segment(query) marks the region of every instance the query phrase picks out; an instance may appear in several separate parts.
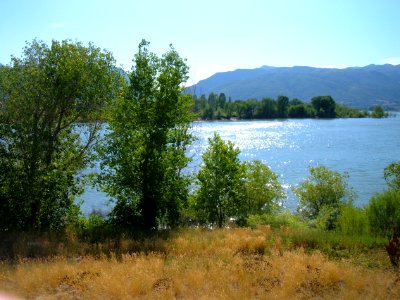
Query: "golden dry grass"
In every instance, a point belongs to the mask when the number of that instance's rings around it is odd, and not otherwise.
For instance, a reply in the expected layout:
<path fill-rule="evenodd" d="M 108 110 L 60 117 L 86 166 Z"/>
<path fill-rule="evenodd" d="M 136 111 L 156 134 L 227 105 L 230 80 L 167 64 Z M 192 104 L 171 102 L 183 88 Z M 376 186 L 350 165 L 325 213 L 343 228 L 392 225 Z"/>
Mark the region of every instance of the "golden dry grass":
<path fill-rule="evenodd" d="M 290 249 L 283 246 L 279 237 L 268 227 L 261 227 L 253 230 L 241 228 L 209 231 L 192 229 L 181 230 L 173 234 L 169 239 L 153 241 L 162 251 L 105 256 L 70 257 L 66 255 L 44 259 L 22 259 L 14 265 L 4 264 L 0 266 L 0 291 L 31 299 L 400 299 L 400 275 L 392 270 L 383 268 L 371 269 L 355 265 L 347 261 L 331 261 L 319 252 L 307 253 L 302 249 Z M 120 242 L 128 244 L 133 242 L 127 240 Z"/>

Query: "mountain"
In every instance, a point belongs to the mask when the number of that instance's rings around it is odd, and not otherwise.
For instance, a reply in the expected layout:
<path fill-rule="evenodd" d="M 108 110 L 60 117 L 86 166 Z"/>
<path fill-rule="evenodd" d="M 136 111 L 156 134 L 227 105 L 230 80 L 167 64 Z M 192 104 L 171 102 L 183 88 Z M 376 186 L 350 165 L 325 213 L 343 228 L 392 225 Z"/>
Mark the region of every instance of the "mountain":
<path fill-rule="evenodd" d="M 400 65 L 384 65 L 370 65 L 363 67 L 352 67 L 343 69 L 306 67 L 302 66 L 290 67 L 275 67 L 265 66 L 254 69 L 239 69 L 234 71 L 217 73 L 207 79 L 199 81 L 196 85 L 186 88 L 186 92 L 199 96 L 203 94 L 207 95 L 212 92 L 223 93 L 234 100 L 255 98 L 260 99 L 267 97 L 276 99 L 280 95 L 284 95 L 290 98 L 297 98 L 304 101 L 309 101 L 312 97 L 320 95 L 331 95 L 336 102 L 346 104 L 354 107 L 367 108 L 378 104 L 390 109 L 400 109 Z"/>

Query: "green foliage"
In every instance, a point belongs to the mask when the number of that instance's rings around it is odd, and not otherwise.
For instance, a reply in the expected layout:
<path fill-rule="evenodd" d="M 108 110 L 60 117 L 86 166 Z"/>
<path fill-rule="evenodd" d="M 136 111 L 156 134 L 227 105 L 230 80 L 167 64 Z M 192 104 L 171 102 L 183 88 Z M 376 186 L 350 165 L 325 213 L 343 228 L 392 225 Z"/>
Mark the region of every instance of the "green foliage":
<path fill-rule="evenodd" d="M 383 192 L 372 197 L 366 209 L 370 225 L 371 231 L 376 234 L 390 237 L 395 229 L 399 235 L 400 225 L 400 190 L 388 190 Z"/>
<path fill-rule="evenodd" d="M 399 190 L 400 192 L 400 162 L 394 162 L 390 164 L 384 169 L 384 177 L 388 185 L 391 189 Z"/>
<path fill-rule="evenodd" d="M 282 212 L 268 213 L 251 215 L 247 218 L 247 222 L 248 226 L 254 228 L 258 225 L 269 225 L 273 228 L 280 228 L 284 226 L 292 228 L 298 227 L 302 225 L 297 217 L 293 215 L 290 211 L 280 211 Z"/>
<path fill-rule="evenodd" d="M 327 230 L 334 228 L 336 219 L 339 214 L 340 206 L 343 204 L 351 202 L 354 196 L 354 194 L 348 186 L 346 182 L 347 174 L 342 175 L 323 166 L 309 167 L 310 177 L 299 184 L 299 186 L 293 189 L 300 202 L 298 210 L 306 219 L 317 220 L 321 225 L 321 222 L 325 222 Z"/>
<path fill-rule="evenodd" d="M 336 224 L 336 219 L 338 218 L 339 214 L 339 209 L 331 205 L 322 205 L 320 209 L 318 214 L 316 218 L 312 220 L 309 224 L 316 228 L 320 230 L 332 229 L 335 228 Z"/>
<path fill-rule="evenodd" d="M 347 204 L 340 207 L 340 213 L 337 220 L 337 229 L 340 233 L 348 235 L 367 235 L 370 233 L 370 229 L 368 217 L 366 211 L 366 209 L 362 208 L 355 207 L 350 203 Z"/>
<path fill-rule="evenodd" d="M 259 105 L 256 108 L 256 113 L 257 111 L 256 117 L 259 118 L 276 118 L 277 116 L 277 105 L 276 101 L 270 98 L 263 98 L 260 102 L 256 103 Z"/>
<path fill-rule="evenodd" d="M 190 124 L 193 119 L 191 112 L 191 99 L 189 95 L 182 95 L 182 84 L 187 81 L 188 68 L 185 62 L 171 45 L 170 50 L 160 58 L 148 50 L 149 43 L 143 40 L 139 46 L 139 50 L 134 59 L 135 64 L 129 76 L 130 84 L 118 100 L 111 113 L 111 117 L 109 122 L 110 132 L 106 137 L 105 146 L 99 150 L 103 159 L 100 182 L 104 189 L 117 202 L 111 214 L 111 219 L 115 225 L 131 228 L 138 227 L 145 229 L 152 229 L 161 226 L 173 226 L 178 223 L 181 210 L 187 200 L 188 192 L 188 177 L 183 175 L 182 171 L 190 160 L 185 154 L 187 147 L 193 139 L 189 132 Z"/>
<path fill-rule="evenodd" d="M 276 100 L 269 98 L 264 98 L 259 101 L 254 99 L 231 101 L 226 101 L 226 97 L 224 93 L 218 95 L 214 93 L 210 93 L 207 100 L 205 94 L 199 98 L 195 95 L 192 96 L 194 104 L 193 110 L 200 118 L 205 120 L 238 118 L 243 119 L 261 119 L 284 118 L 333 118 L 337 117 L 344 118 L 360 118 L 369 116 L 368 112 L 335 103 L 331 96 L 320 96 L 314 97 L 310 103 L 304 103 L 296 98 L 289 101 L 289 98 L 285 96 L 279 96 Z"/>
<path fill-rule="evenodd" d="M 102 124 L 96 121 L 101 116 L 102 110 L 115 96 L 119 83 L 119 76 L 115 73 L 114 60 L 110 53 L 102 51 L 90 43 L 88 47 L 69 41 L 58 42 L 54 40 L 50 47 L 36 39 L 25 47 L 22 58 L 13 58 L 11 65 L 1 70 L 0 135 L 0 230 L 33 230 L 62 229 L 76 217 L 79 210 L 74 203 L 75 196 L 82 192 L 82 176 L 77 176 L 92 158 L 91 151 L 97 140 L 97 134 Z M 78 122 L 89 119 L 95 121 L 81 127 Z"/>
<path fill-rule="evenodd" d="M 388 242 L 385 238 L 378 236 L 372 236 L 367 234 L 363 235 L 346 235 L 336 231 L 329 231 L 312 228 L 305 226 L 298 227 L 294 227 L 287 241 L 287 242 L 293 246 L 298 247 L 303 247 L 307 249 L 317 249 L 332 257 L 346 257 L 353 253 L 357 253 L 374 248 L 381 248 Z"/>
<path fill-rule="evenodd" d="M 288 114 L 289 98 L 285 96 L 278 96 L 277 103 L 277 110 L 278 118 L 287 118 Z"/>
<path fill-rule="evenodd" d="M 115 238 L 117 235 L 117 233 L 111 225 L 109 221 L 103 214 L 94 211 L 87 217 L 82 215 L 78 218 L 70 229 L 72 234 L 76 234 L 78 238 L 82 241 L 93 243 L 99 242 L 111 237 Z"/>
<path fill-rule="evenodd" d="M 368 112 L 363 110 L 358 109 L 349 107 L 345 105 L 336 103 L 335 111 L 336 113 L 336 117 L 341 118 L 364 118 L 369 116 Z"/>
<path fill-rule="evenodd" d="M 234 147 L 233 143 L 229 141 L 227 142 L 223 141 L 217 133 L 214 134 L 213 138 L 209 138 L 209 146 L 202 156 L 204 163 L 198 173 L 197 178 L 199 187 L 196 192 L 194 204 L 198 212 L 198 216 L 203 219 L 203 221 L 215 224 L 220 228 L 231 217 L 240 218 L 246 212 L 245 193 L 245 188 L 243 179 L 245 176 L 245 168 L 238 158 L 240 150 Z"/>
<path fill-rule="evenodd" d="M 331 96 L 316 96 L 318 97 L 314 97 L 311 99 L 311 103 L 316 112 L 316 117 L 323 118 L 332 118 L 336 117 L 335 107 L 336 105 L 335 101 L 333 100 Z"/>
<path fill-rule="evenodd" d="M 291 101 L 288 111 L 288 117 L 293 118 L 302 118 L 313 117 L 313 113 L 312 108 L 308 105 L 307 105 L 296 99 L 298 101 Z"/>
<path fill-rule="evenodd" d="M 258 160 L 255 160 L 250 162 L 246 162 L 245 165 L 246 171 L 245 180 L 246 200 L 249 214 L 266 213 L 270 213 L 276 211 L 280 206 L 278 200 L 284 198 L 283 188 L 282 187 L 278 180 L 278 175 L 273 172 L 269 167 Z"/>
<path fill-rule="evenodd" d="M 387 117 L 388 115 L 381 106 L 377 105 L 378 106 L 374 106 L 371 115 L 374 118 L 378 118 Z"/>

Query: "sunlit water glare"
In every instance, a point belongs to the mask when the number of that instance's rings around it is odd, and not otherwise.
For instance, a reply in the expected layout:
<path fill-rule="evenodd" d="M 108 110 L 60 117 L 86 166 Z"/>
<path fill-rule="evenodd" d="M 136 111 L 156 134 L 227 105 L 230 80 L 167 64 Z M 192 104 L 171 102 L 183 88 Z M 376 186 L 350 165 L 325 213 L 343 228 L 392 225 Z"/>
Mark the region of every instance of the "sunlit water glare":
<path fill-rule="evenodd" d="M 206 149 L 208 145 L 208 139 L 216 132 L 225 140 L 230 140 L 241 150 L 240 159 L 244 161 L 258 159 L 270 166 L 273 171 L 279 174 L 280 181 L 284 187 L 288 197 L 284 201 L 284 206 L 292 210 L 296 208 L 298 203 L 291 189 L 309 175 L 308 170 L 309 166 L 323 165 L 340 172 L 347 172 L 350 176 L 348 182 L 357 194 L 355 204 L 361 206 L 367 202 L 373 194 L 383 191 L 386 187 L 383 177 L 383 170 L 389 163 L 400 160 L 400 114 L 396 117 L 381 119 L 343 119 L 321 120 L 310 119 L 298 120 L 239 121 L 194 122 L 192 130 L 197 139 L 188 150 L 188 155 L 194 159 L 188 168 L 188 172 L 196 172 L 201 164 L 201 155 Z M 82 208 L 85 213 L 89 212 L 94 208 L 106 210 L 111 209 L 104 206 L 106 199 L 105 195 L 89 187 L 82 197 L 85 201 Z"/>

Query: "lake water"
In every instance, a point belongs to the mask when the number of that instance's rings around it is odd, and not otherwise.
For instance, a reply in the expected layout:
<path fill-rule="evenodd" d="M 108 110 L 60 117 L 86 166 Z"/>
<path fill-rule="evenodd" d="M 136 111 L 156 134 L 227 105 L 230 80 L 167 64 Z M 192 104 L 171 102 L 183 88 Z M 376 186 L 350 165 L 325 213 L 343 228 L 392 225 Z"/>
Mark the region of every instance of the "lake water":
<path fill-rule="evenodd" d="M 196 172 L 201 164 L 201 155 L 208 146 L 208 138 L 212 136 L 214 131 L 220 134 L 224 140 L 230 140 L 241 149 L 240 159 L 244 161 L 258 159 L 270 166 L 272 170 L 278 174 L 287 194 L 287 199 L 284 200 L 284 206 L 292 210 L 296 208 L 298 202 L 290 189 L 309 175 L 308 167 L 322 165 L 339 172 L 347 172 L 349 176 L 348 182 L 357 194 L 354 204 L 361 206 L 369 201 L 372 195 L 385 189 L 386 184 L 383 178 L 383 170 L 390 163 L 394 161 L 400 161 L 400 113 L 394 117 L 379 119 L 342 119 L 320 120 L 316 119 L 249 121 L 230 121 L 194 122 L 192 131 L 198 137 L 187 153 L 194 159 L 189 168 L 189 172 Z M 81 198 L 85 201 L 81 209 L 86 213 L 94 209 L 110 210 L 106 206 L 107 200 L 104 194 L 89 187 Z"/>

